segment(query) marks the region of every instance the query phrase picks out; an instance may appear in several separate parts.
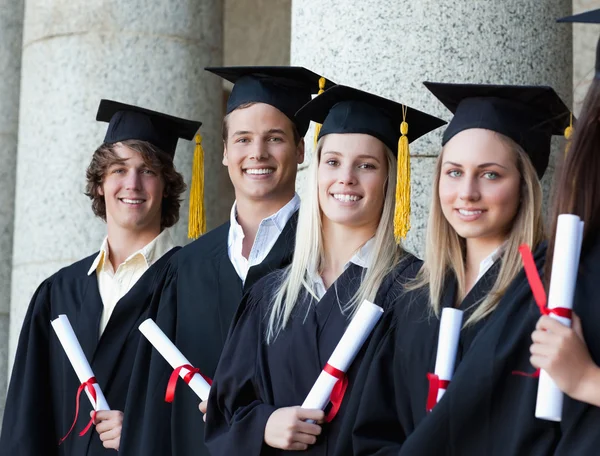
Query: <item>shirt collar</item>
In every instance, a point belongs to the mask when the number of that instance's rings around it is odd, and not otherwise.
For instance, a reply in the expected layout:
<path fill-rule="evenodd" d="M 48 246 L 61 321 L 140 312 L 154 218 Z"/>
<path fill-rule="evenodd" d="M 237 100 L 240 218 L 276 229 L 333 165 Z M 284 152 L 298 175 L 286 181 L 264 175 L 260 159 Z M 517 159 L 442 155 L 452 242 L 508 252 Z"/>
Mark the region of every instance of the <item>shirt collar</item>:
<path fill-rule="evenodd" d="M 344 271 L 351 265 L 349 264 L 354 264 L 362 268 L 367 269 L 371 264 L 372 256 L 375 243 L 375 238 L 373 237 L 360 247 L 351 258 L 344 266 Z M 319 272 L 311 269 L 310 271 L 310 275 L 313 279 L 314 282 L 317 277 L 320 281 L 320 277 Z"/>
<path fill-rule="evenodd" d="M 479 280 L 494 264 L 503 254 L 506 247 L 507 241 L 504 241 L 500 246 L 490 253 L 487 257 L 483 259 L 480 263 L 479 271 L 477 280 Z"/>
<path fill-rule="evenodd" d="M 124 262 L 123 264 L 140 255 L 145 260 L 147 267 L 149 267 L 171 249 L 175 247 L 175 245 L 171 237 L 168 229 L 164 229 L 160 234 L 144 247 L 130 255 Z M 109 257 L 109 250 L 108 237 L 105 237 L 101 246 L 99 254 L 97 255 L 88 272 L 89 276 L 95 271 L 103 269 Z"/>
<path fill-rule="evenodd" d="M 298 209 L 300 205 L 300 197 L 296 192 L 291 200 L 274 214 L 262 220 L 261 223 L 268 221 L 272 221 L 280 232 L 282 231 L 291 217 Z M 241 226 L 237 221 L 237 202 L 234 202 L 230 214 L 230 229 L 233 230 L 243 238 L 244 234 Z M 232 243 L 232 239 L 229 235 L 229 247 Z"/>

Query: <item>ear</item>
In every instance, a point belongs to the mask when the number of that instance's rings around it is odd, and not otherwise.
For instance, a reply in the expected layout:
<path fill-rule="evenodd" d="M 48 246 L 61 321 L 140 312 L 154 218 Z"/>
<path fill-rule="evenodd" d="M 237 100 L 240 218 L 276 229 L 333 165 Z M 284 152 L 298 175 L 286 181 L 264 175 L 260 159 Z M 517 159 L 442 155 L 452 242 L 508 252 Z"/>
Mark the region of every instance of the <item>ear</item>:
<path fill-rule="evenodd" d="M 102 184 L 98 186 L 98 193 L 100 196 L 104 196 L 103 184 Z"/>
<path fill-rule="evenodd" d="M 223 156 L 222 163 L 224 166 L 228 166 L 228 162 L 227 145 L 225 141 L 223 141 Z"/>
<path fill-rule="evenodd" d="M 305 157 L 305 141 L 303 137 L 298 144 L 297 147 L 296 151 L 297 155 L 297 163 L 301 165 L 304 161 Z"/>

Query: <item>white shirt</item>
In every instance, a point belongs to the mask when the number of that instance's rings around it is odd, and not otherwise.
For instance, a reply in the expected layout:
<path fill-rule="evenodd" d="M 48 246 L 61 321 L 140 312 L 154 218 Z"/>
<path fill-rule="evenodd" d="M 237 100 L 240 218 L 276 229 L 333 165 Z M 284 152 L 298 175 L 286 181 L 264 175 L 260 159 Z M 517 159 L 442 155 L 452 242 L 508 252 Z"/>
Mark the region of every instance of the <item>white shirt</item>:
<path fill-rule="evenodd" d="M 245 236 L 242 228 L 237 221 L 237 214 L 236 203 L 234 203 L 231 211 L 230 222 L 230 227 L 228 235 L 228 255 L 230 260 L 242 282 L 246 282 L 245 281 L 249 268 L 262 263 L 274 245 L 285 226 L 292 216 L 298 210 L 300 203 L 300 199 L 297 193 L 291 200 L 276 213 L 262 220 L 258 228 L 254 242 L 247 260 L 242 254 L 243 242 Z"/>
<path fill-rule="evenodd" d="M 374 238 L 372 238 L 364 244 L 352 257 L 344 266 L 343 271 L 345 271 L 349 267 L 351 263 L 366 269 L 370 266 L 374 247 Z M 313 288 L 319 300 L 326 294 L 327 289 L 325 286 L 322 278 L 318 271 L 311 270 L 309 273 L 309 277 L 312 282 Z"/>
<path fill-rule="evenodd" d="M 99 290 L 104 307 L 100 323 L 100 336 L 103 332 L 119 300 L 130 291 L 135 284 L 141 277 L 154 263 L 175 246 L 169 233 L 166 228 L 157 237 L 144 247 L 131 255 L 114 271 L 112 264 L 109 260 L 109 252 L 108 237 L 104 239 L 99 253 L 88 272 L 89 276 L 95 271 L 97 275 Z"/>
<path fill-rule="evenodd" d="M 506 242 L 504 242 L 480 263 L 479 272 L 475 282 L 476 284 L 503 254 L 506 246 Z"/>

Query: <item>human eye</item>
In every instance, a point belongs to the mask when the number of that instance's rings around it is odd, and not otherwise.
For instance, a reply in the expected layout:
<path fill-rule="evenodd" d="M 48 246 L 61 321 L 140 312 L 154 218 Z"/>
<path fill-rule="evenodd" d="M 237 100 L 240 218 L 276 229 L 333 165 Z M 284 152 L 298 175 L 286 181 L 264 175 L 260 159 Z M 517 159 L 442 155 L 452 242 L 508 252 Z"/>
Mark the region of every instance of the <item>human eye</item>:
<path fill-rule="evenodd" d="M 271 137 L 267 140 L 270 142 L 279 143 L 283 142 L 283 139 L 280 137 Z"/>
<path fill-rule="evenodd" d="M 338 161 L 334 159 L 328 159 L 324 162 L 328 165 L 331 166 L 336 166 L 338 165 Z"/>
<path fill-rule="evenodd" d="M 125 169 L 121 167 L 115 167 L 110 170 L 110 174 L 123 174 L 125 173 Z"/>
<path fill-rule="evenodd" d="M 366 162 L 359 165 L 359 169 L 376 169 L 376 167 L 374 164 Z"/>
<path fill-rule="evenodd" d="M 240 137 L 235 140 L 235 143 L 248 143 L 249 141 L 249 139 L 245 137 Z"/>
<path fill-rule="evenodd" d="M 497 173 L 492 171 L 488 171 L 483 174 L 483 176 L 487 179 L 491 180 L 495 180 L 499 178 L 501 176 Z"/>
<path fill-rule="evenodd" d="M 151 175 L 156 175 L 156 172 L 151 169 L 147 168 L 141 170 L 142 174 Z"/>
<path fill-rule="evenodd" d="M 462 172 L 458 170 L 454 169 L 448 170 L 446 174 L 450 177 L 453 178 L 455 178 L 460 177 L 462 174 Z"/>

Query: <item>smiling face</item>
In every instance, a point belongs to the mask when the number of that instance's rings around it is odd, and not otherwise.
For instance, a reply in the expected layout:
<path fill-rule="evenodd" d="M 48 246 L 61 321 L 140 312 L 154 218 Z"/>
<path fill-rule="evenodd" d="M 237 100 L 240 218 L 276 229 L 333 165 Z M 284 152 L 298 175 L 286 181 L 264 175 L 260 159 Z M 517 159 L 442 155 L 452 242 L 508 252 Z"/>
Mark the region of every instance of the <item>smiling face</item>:
<path fill-rule="evenodd" d="M 237 201 L 241 199 L 259 201 L 264 200 L 281 201 L 284 205 L 294 196 L 297 167 L 304 159 L 304 143 L 301 139 L 297 145 L 294 138 L 294 128 L 291 120 L 275 107 L 262 103 L 255 103 L 250 106 L 234 110 L 227 117 L 227 135 L 224 145 L 223 165 L 227 166 L 230 178 L 234 186 Z"/>
<path fill-rule="evenodd" d="M 517 167 L 517 159 L 513 150 L 492 131 L 481 129 L 470 129 L 458 133 L 444 146 L 438 192 L 443 214 L 458 235 L 466 239 L 479 239 L 499 243 L 503 242 L 511 228 L 519 208 L 521 175 Z"/>
<path fill-rule="evenodd" d="M 375 231 L 380 220 L 385 198 L 385 188 L 388 175 L 388 163 L 384 144 L 376 138 L 365 134 L 327 134 L 323 139 L 317 174 L 319 206 L 324 219 L 337 224 L 354 227 L 372 227 Z"/>
<path fill-rule="evenodd" d="M 108 225 L 116 225 L 124 229 L 140 233 L 159 233 L 161 224 L 161 207 L 164 190 L 164 182 L 157 172 L 146 164 L 140 153 L 118 142 L 113 149 L 119 159 L 109 166 L 98 193 L 104 197 L 106 208 L 106 220 Z"/>

